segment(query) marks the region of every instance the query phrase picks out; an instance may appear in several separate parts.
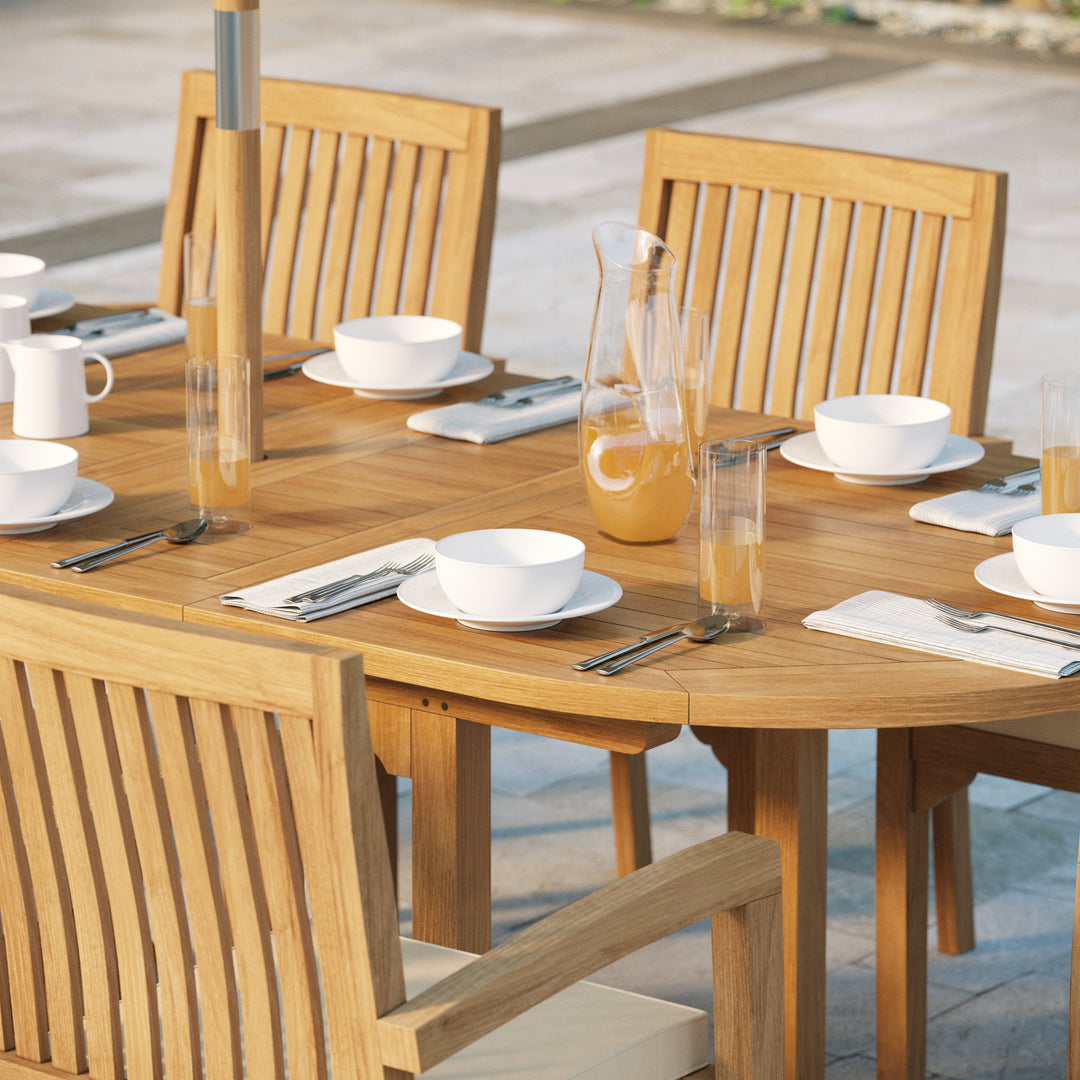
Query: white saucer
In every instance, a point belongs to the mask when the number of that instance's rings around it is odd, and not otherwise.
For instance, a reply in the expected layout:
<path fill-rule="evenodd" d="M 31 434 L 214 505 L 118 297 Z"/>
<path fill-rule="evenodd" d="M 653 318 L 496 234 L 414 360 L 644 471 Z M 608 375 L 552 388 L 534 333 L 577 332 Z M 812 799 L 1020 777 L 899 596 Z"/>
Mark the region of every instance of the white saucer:
<path fill-rule="evenodd" d="M 792 437 L 780 445 L 780 453 L 786 459 L 800 466 L 833 473 L 837 479 L 854 484 L 885 486 L 896 486 L 916 483 L 933 474 L 963 468 L 975 463 L 984 456 L 984 447 L 974 440 L 949 433 L 943 451 L 929 466 L 913 472 L 876 474 L 859 474 L 842 471 L 826 457 L 821 448 L 816 432 L 806 432 Z"/>
<path fill-rule="evenodd" d="M 454 366 L 449 375 L 434 383 L 400 387 L 363 387 L 350 377 L 343 368 L 333 350 L 305 360 L 301 371 L 311 379 L 328 385 L 351 388 L 357 396 L 388 400 L 415 400 L 437 396 L 443 389 L 477 381 L 489 375 L 494 369 L 493 362 L 472 352 L 459 352 Z"/>
<path fill-rule="evenodd" d="M 29 311 L 31 319 L 41 318 L 62 313 L 68 310 L 74 306 L 75 300 L 73 295 L 64 291 L 46 286 L 41 289 Z"/>
<path fill-rule="evenodd" d="M 1045 596 L 1034 591 L 1020 575 L 1013 552 L 1008 552 L 985 560 L 976 567 L 974 572 L 976 580 L 985 587 L 995 592 L 1014 597 L 1032 601 L 1036 606 L 1052 611 L 1069 614 L 1080 614 L 1080 599 L 1070 599 Z"/>
<path fill-rule="evenodd" d="M 45 531 L 64 521 L 89 515 L 106 507 L 113 501 L 114 495 L 111 489 L 100 482 L 77 477 L 72 495 L 58 511 L 49 516 L 27 519 L 23 521 L 8 521 L 0 520 L 0 535 L 17 535 Z"/>
<path fill-rule="evenodd" d="M 456 619 L 462 625 L 476 629 L 501 632 L 512 632 L 545 629 L 555 626 L 564 619 L 591 614 L 611 606 L 621 598 L 622 590 L 619 584 L 606 576 L 585 570 L 577 589 L 566 604 L 556 612 L 543 616 L 522 617 L 469 616 L 450 603 L 438 582 L 435 570 L 405 580 L 398 589 L 398 599 L 413 609 L 429 614 Z"/>

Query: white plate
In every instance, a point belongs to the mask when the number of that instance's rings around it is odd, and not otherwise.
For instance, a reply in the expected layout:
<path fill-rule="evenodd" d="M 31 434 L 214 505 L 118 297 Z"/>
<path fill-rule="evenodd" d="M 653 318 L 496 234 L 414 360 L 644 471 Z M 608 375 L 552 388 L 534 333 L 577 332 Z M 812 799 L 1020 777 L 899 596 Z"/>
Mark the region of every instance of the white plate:
<path fill-rule="evenodd" d="M 975 463 L 983 457 L 985 451 L 982 445 L 972 439 L 952 434 L 948 434 L 943 452 L 928 466 L 914 472 L 878 474 L 859 474 L 843 471 L 825 456 L 815 432 L 806 432 L 792 437 L 780 445 L 780 452 L 783 457 L 798 465 L 817 470 L 833 472 L 837 479 L 854 484 L 886 486 L 896 486 L 916 483 L 933 474 L 963 468 Z"/>
<path fill-rule="evenodd" d="M 113 501 L 114 495 L 111 489 L 98 481 L 77 477 L 71 497 L 57 512 L 48 516 L 28 519 L 23 521 L 10 521 L 0 520 L 0 535 L 16 535 L 44 531 L 53 527 L 60 522 L 89 515 L 106 507 Z"/>
<path fill-rule="evenodd" d="M 75 300 L 72 294 L 47 286 L 42 288 L 29 311 L 31 319 L 36 319 L 59 314 L 68 310 L 74 306 Z"/>
<path fill-rule="evenodd" d="M 1014 552 L 1008 552 L 983 561 L 974 570 L 976 580 L 985 587 L 1001 594 L 1032 601 L 1036 606 L 1052 611 L 1069 614 L 1080 614 L 1080 599 L 1058 598 L 1037 593 L 1028 585 L 1018 571 Z"/>
<path fill-rule="evenodd" d="M 400 387 L 383 387 L 375 388 L 361 386 L 346 373 L 333 350 L 306 360 L 302 368 L 303 373 L 314 380 L 328 385 L 351 388 L 357 396 L 388 400 L 415 400 L 437 396 L 443 389 L 477 381 L 489 375 L 494 369 L 493 362 L 472 352 L 459 352 L 454 366 L 448 375 L 435 383 Z"/>
<path fill-rule="evenodd" d="M 404 581 L 397 591 L 398 599 L 413 609 L 429 614 L 456 619 L 461 625 L 481 630 L 511 632 L 545 629 L 555 626 L 564 619 L 591 614 L 611 606 L 621 598 L 622 590 L 619 584 L 606 576 L 585 570 L 578 587 L 565 606 L 549 615 L 525 617 L 470 616 L 450 603 L 438 582 L 435 570 Z"/>

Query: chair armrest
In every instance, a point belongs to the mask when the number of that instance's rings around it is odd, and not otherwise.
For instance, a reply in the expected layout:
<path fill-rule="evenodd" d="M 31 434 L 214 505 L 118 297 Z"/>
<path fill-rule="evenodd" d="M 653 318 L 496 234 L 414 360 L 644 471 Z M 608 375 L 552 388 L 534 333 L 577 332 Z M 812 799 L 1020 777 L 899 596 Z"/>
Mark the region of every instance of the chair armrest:
<path fill-rule="evenodd" d="M 636 871 L 557 911 L 380 1018 L 378 1024 L 384 1064 L 414 1073 L 426 1070 L 524 1011 L 621 957 L 667 935 L 710 916 L 780 893 L 781 884 L 779 848 L 773 840 L 728 832 Z"/>

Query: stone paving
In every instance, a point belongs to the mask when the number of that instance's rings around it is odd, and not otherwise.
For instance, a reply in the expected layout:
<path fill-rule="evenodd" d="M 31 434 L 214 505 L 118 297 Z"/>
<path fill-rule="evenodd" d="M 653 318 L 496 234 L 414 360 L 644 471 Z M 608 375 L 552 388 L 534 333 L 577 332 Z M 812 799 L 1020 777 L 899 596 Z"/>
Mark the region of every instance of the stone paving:
<path fill-rule="evenodd" d="M 1005 270 L 988 428 L 1030 454 L 1038 441 L 1038 375 L 1074 364 L 1080 332 L 1080 138 L 1080 65 L 1067 60 L 888 39 L 866 32 L 719 25 L 707 20 L 509 0 L 351 0 L 262 0 L 262 71 L 267 75 L 343 82 L 501 105 L 506 135 L 484 349 L 536 375 L 581 371 L 596 280 L 589 232 L 603 220 L 635 218 L 644 126 L 665 122 L 688 129 L 817 143 L 1003 169 L 1011 175 Z M 173 0 L 168 6 L 123 0 L 0 0 L 0 39 L 9 86 L 21 88 L 0 104 L 0 248 L 46 253 L 49 284 L 89 301 L 146 301 L 156 293 L 158 220 L 169 181 L 179 72 L 213 65 L 211 0 Z M 984 776 L 972 788 L 979 949 L 966 957 L 931 957 L 929 1069 L 942 1080 L 1057 1080 L 1063 1073 L 1069 950 L 1080 799 Z M 606 754 L 496 730 L 493 739 L 494 904 L 498 937 L 608 879 L 613 867 Z M 830 745 L 827 1077 L 843 1080 L 873 1076 L 873 732 L 834 733 Z M 725 828 L 724 772 L 690 735 L 649 753 L 655 848 L 662 855 Z M 694 928 L 605 974 L 622 985 L 697 1003 L 709 993 L 702 928 Z"/>

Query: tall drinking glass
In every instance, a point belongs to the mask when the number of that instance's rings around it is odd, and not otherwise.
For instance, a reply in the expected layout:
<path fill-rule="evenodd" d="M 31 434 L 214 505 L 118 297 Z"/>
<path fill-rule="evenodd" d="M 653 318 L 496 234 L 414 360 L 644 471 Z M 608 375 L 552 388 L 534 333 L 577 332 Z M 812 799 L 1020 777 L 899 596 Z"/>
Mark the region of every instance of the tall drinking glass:
<path fill-rule="evenodd" d="M 691 452 L 696 461 L 699 446 L 705 438 L 711 388 L 710 313 L 703 309 L 684 306 L 679 309 L 683 351 L 683 387 L 684 409 L 687 421 Z"/>
<path fill-rule="evenodd" d="M 1043 514 L 1071 513 L 1080 512 L 1080 373 L 1068 372 L 1057 372 L 1042 376 L 1042 429 L 1041 482 Z"/>
<path fill-rule="evenodd" d="M 217 317 L 215 233 L 211 231 L 195 231 L 185 234 L 183 241 L 184 283 L 184 315 L 187 322 L 187 352 L 189 357 L 217 354 Z"/>
<path fill-rule="evenodd" d="M 699 450 L 700 525 L 699 580 L 700 596 L 712 613 L 747 614 L 760 612 L 763 600 L 766 448 L 764 444 L 746 440 L 724 440 L 703 443 Z"/>
<path fill-rule="evenodd" d="M 229 355 L 201 355 L 187 359 L 186 367 L 189 497 L 201 516 L 217 531 L 244 531 L 251 527 L 245 518 L 250 498 L 250 452 L 248 387 L 249 363 L 245 357 Z"/>

